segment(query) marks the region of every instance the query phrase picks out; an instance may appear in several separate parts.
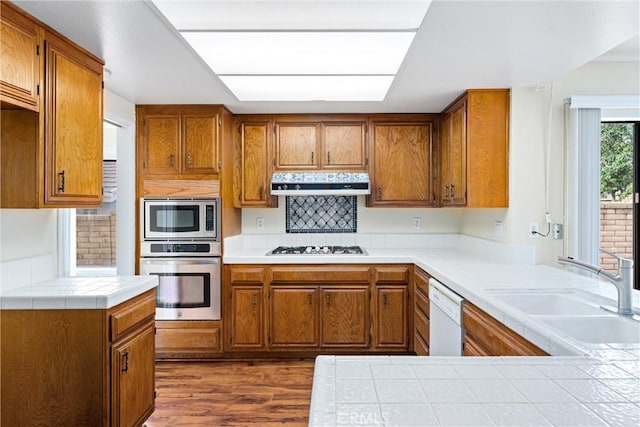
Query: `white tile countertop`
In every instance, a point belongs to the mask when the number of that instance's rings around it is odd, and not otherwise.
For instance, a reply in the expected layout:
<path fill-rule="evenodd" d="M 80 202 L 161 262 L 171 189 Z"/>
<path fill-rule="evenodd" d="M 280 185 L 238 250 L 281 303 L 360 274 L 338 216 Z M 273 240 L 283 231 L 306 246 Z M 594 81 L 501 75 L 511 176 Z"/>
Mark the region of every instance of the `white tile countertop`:
<path fill-rule="evenodd" d="M 640 426 L 640 361 L 605 361 L 594 358 L 572 357 L 482 357 L 384 356 L 318 356 L 316 361 L 309 419 L 309 426 L 599 426 Z"/>
<path fill-rule="evenodd" d="M 87 277 L 61 277 L 0 291 L 0 306 L 3 310 L 34 309 L 108 309 L 158 286 L 158 276 L 146 276 Z"/>

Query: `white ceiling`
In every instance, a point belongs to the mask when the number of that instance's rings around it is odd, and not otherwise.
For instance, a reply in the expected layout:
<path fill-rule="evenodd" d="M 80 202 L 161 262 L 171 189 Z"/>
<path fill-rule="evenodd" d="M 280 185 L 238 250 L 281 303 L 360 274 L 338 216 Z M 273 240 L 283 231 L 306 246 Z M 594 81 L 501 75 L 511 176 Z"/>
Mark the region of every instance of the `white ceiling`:
<path fill-rule="evenodd" d="M 105 83 L 107 89 L 137 104 L 205 103 L 224 104 L 234 113 L 370 112 L 439 112 L 466 88 L 511 87 L 544 85 L 601 56 L 603 61 L 638 61 L 640 56 L 640 0 L 498 1 L 470 0 L 433 0 L 406 58 L 384 102 L 239 102 L 170 25 L 151 3 L 138 0 L 112 1 L 50 1 L 15 1 L 19 6 L 87 49 L 104 59 L 111 76 Z M 265 15 L 258 12 L 268 1 L 246 2 L 248 11 L 255 10 L 246 22 L 257 22 Z M 287 10 L 285 0 L 275 4 L 281 14 Z M 260 4 L 260 8 L 252 8 L 250 3 Z"/>

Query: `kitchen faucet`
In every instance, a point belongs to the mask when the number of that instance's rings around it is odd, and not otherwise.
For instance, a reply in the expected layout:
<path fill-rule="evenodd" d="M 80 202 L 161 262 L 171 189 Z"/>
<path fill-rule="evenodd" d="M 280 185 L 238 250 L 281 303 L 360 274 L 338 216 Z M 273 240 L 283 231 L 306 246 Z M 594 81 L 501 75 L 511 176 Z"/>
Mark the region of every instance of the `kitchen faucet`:
<path fill-rule="evenodd" d="M 571 257 L 558 257 L 558 262 L 562 264 L 575 266 L 591 272 L 606 279 L 616 287 L 618 296 L 618 305 L 617 310 L 611 307 L 610 310 L 622 315 L 635 315 L 632 304 L 633 274 L 634 261 L 630 259 L 620 257 L 610 252 L 600 249 L 600 251 L 616 258 L 618 263 L 618 274 L 615 276 L 599 267 L 577 260 Z M 602 307 L 608 309 L 607 307 Z"/>

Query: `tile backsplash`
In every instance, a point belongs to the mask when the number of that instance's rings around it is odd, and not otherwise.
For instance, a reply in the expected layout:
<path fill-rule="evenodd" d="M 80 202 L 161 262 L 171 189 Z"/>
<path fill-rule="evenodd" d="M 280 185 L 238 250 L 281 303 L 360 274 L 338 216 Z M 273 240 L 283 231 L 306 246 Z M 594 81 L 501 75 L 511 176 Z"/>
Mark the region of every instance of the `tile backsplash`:
<path fill-rule="evenodd" d="M 34 256 L 15 259 L 2 261 L 0 263 L 0 291 L 14 288 L 29 285 L 51 279 L 56 276 L 56 267 L 54 261 L 54 257 L 50 254 L 43 254 Z"/>
<path fill-rule="evenodd" d="M 357 200 L 356 196 L 286 196 L 286 233 L 357 233 Z"/>

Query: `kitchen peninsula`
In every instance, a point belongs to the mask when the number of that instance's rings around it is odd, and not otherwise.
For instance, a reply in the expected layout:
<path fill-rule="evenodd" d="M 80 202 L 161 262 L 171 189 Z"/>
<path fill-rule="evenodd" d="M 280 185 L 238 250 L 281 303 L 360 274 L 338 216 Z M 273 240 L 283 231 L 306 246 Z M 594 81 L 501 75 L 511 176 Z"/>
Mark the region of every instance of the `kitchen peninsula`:
<path fill-rule="evenodd" d="M 58 278 L 12 288 L 9 283 L 3 283 L 4 289 L 0 292 L 1 360 L 1 425 L 52 425 L 57 424 L 103 426 L 139 425 L 153 412 L 155 396 L 154 389 L 154 329 L 156 276 L 123 276 L 119 277 L 74 277 Z"/>
<path fill-rule="evenodd" d="M 499 294 L 506 292 L 542 292 L 562 295 L 568 292 L 586 292 L 615 306 L 615 290 L 612 285 L 558 268 L 534 264 L 535 257 L 526 246 L 499 244 L 463 235 L 358 235 L 323 236 L 311 245 L 322 244 L 362 245 L 368 255 L 305 255 L 265 256 L 272 246 L 304 244 L 304 236 L 278 235 L 245 235 L 226 239 L 225 264 L 276 266 L 280 264 L 302 264 L 306 266 L 321 264 L 414 264 L 518 334 L 548 353 L 551 357 L 438 357 L 371 355 L 321 355 L 316 360 L 309 426 L 352 425 L 614 425 L 637 425 L 640 419 L 640 322 L 637 327 L 637 339 L 630 338 L 618 343 L 598 343 L 595 329 L 588 330 L 578 339 L 545 323 L 545 307 L 539 307 L 541 315 L 532 316 L 502 301 Z M 640 306 L 640 293 L 634 290 L 634 306 Z"/>

